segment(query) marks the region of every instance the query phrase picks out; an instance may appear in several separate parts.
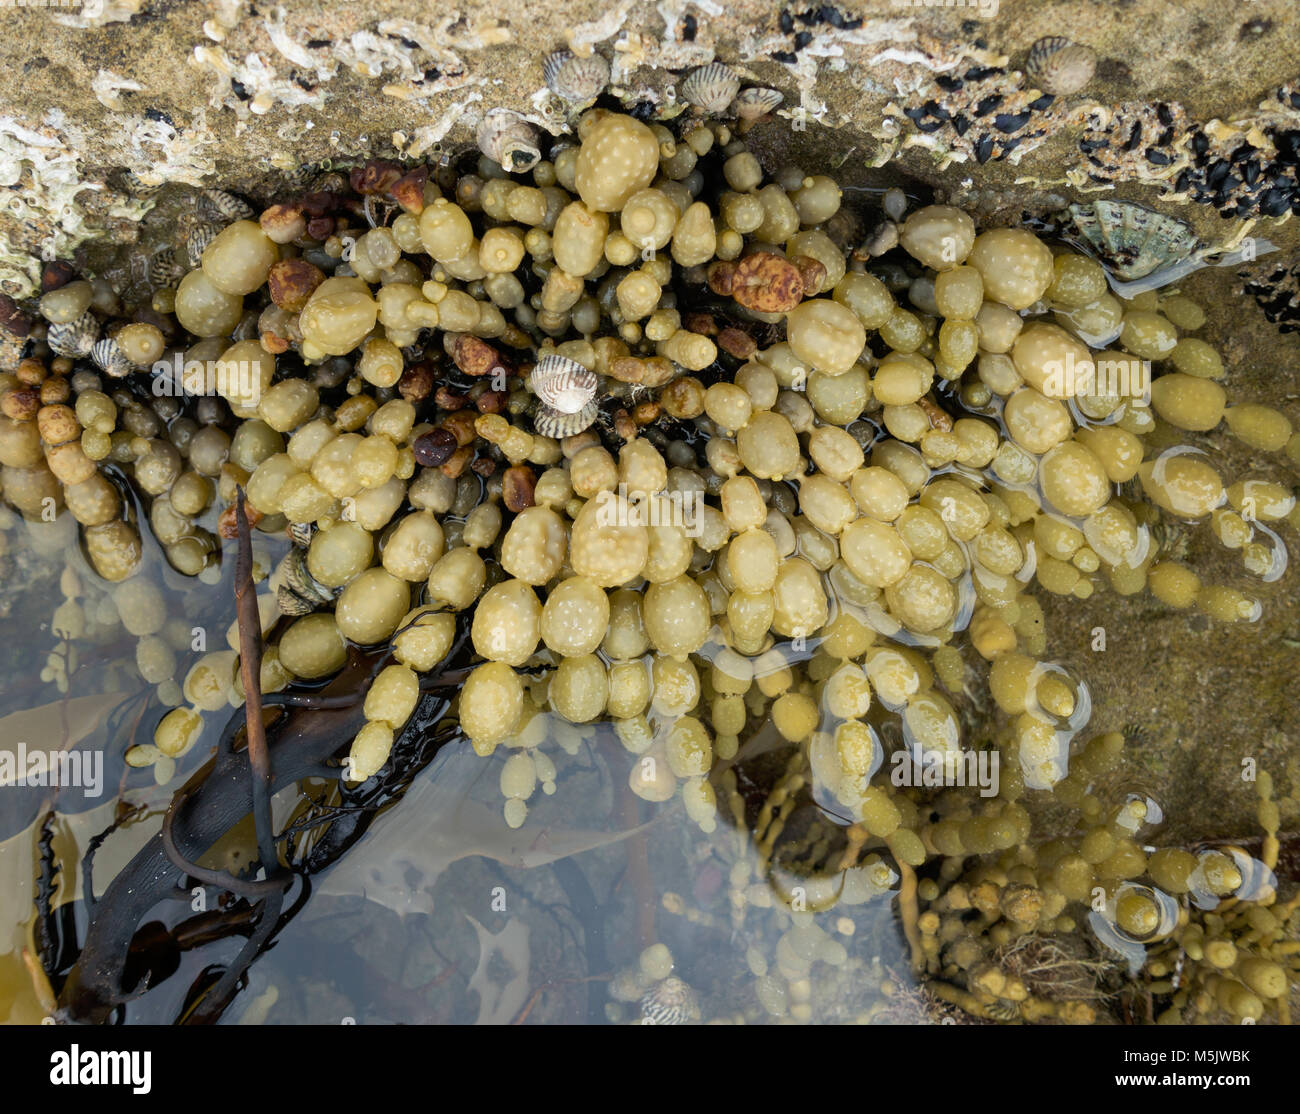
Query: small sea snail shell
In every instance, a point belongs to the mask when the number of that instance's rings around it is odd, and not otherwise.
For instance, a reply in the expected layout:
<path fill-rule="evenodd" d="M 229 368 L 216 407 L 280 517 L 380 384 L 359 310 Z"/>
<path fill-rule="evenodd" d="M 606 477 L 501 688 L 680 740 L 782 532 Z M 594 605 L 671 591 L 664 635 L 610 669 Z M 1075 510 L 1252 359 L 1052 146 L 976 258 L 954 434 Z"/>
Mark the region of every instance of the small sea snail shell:
<path fill-rule="evenodd" d="M 82 358 L 89 355 L 99 334 L 99 322 L 90 310 L 86 310 L 81 316 L 70 322 L 50 325 L 46 335 L 47 344 L 56 355 L 72 358 Z"/>
<path fill-rule="evenodd" d="M 213 188 L 204 190 L 199 196 L 196 207 L 199 214 L 207 221 L 219 223 L 251 218 L 255 216 L 255 212 L 249 204 L 237 196 L 224 190 Z"/>
<path fill-rule="evenodd" d="M 177 261 L 174 250 L 170 248 L 164 248 L 151 258 L 148 265 L 148 283 L 155 289 L 175 286 L 185 276 L 186 268 Z"/>
<path fill-rule="evenodd" d="M 675 976 L 669 976 L 648 990 L 640 1000 L 641 1025 L 672 1025 L 691 1024 L 699 1021 L 701 1015 L 697 998 L 691 987 Z"/>
<path fill-rule="evenodd" d="M 184 238 L 185 255 L 190 267 L 195 268 L 200 266 L 203 253 L 211 242 L 222 230 L 222 225 L 191 216 L 181 227 L 189 226 Z"/>
<path fill-rule="evenodd" d="M 281 614 L 295 617 L 311 613 L 319 606 L 316 602 L 298 595 L 285 585 L 280 585 L 277 590 L 277 605 Z"/>
<path fill-rule="evenodd" d="M 481 152 L 504 168 L 507 172 L 516 173 L 530 170 L 540 159 L 537 130 L 517 113 L 503 109 L 494 109 L 487 114 L 479 125 L 477 132 L 477 143 Z"/>
<path fill-rule="evenodd" d="M 90 351 L 91 360 L 109 376 L 115 378 L 123 378 L 132 371 L 132 365 L 114 339 L 106 337 L 95 342 Z"/>

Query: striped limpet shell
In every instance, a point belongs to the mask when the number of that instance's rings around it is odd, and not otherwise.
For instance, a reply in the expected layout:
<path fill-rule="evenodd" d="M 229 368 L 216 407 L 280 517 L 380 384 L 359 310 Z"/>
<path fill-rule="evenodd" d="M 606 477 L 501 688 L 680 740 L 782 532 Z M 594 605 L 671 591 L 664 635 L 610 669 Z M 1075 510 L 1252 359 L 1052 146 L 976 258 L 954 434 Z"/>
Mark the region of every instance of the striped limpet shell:
<path fill-rule="evenodd" d="M 610 66 L 603 56 L 594 52 L 586 57 L 580 57 L 568 50 L 559 50 L 549 55 L 542 66 L 546 84 L 553 93 L 574 104 L 587 104 L 596 99 L 607 87 L 610 76 Z"/>
<path fill-rule="evenodd" d="M 740 88 L 740 80 L 731 68 L 719 62 L 712 62 L 693 71 L 682 83 L 681 92 L 685 100 L 705 113 L 719 115 L 725 112 L 736 98 Z"/>
<path fill-rule="evenodd" d="M 185 250 L 187 260 L 191 268 L 199 267 L 204 250 L 222 230 L 221 225 L 205 221 L 197 224 L 189 231 L 185 238 Z"/>
<path fill-rule="evenodd" d="M 109 376 L 115 378 L 122 378 L 130 374 L 133 369 L 132 365 L 113 338 L 106 337 L 95 342 L 90 351 L 90 359 Z"/>
<path fill-rule="evenodd" d="M 155 254 L 149 261 L 147 276 L 149 283 L 155 290 L 174 286 L 186 275 L 186 268 L 178 262 L 174 249 L 168 248 Z"/>
<path fill-rule="evenodd" d="M 165 183 L 161 182 L 152 185 L 144 182 L 139 175 L 129 169 L 122 168 L 111 180 L 114 185 L 137 198 L 146 199 L 153 197 L 162 189 Z"/>
<path fill-rule="evenodd" d="M 310 192 L 350 193 L 350 183 L 348 177 L 339 171 L 331 170 L 321 170 L 312 180 L 310 184 Z"/>
<path fill-rule="evenodd" d="M 249 219 L 255 215 L 255 211 L 247 202 L 235 195 L 220 189 L 210 188 L 204 190 L 198 200 L 197 211 L 204 219 L 215 222 Z"/>
<path fill-rule="evenodd" d="M 504 109 L 494 109 L 487 114 L 479 125 L 476 138 L 480 152 L 499 164 L 508 172 L 517 173 L 529 170 L 540 161 L 540 150 L 537 130 L 518 113 Z"/>
<path fill-rule="evenodd" d="M 574 360 L 556 355 L 547 355 L 539 361 L 530 375 L 530 385 L 542 404 L 560 413 L 573 414 L 581 412 L 586 405 L 594 399 L 599 383 L 595 374 Z"/>
<path fill-rule="evenodd" d="M 765 87 L 751 87 L 743 90 L 737 95 L 731 105 L 731 112 L 742 120 L 755 120 L 775 110 L 784 101 L 784 96 L 779 90 Z"/>
<path fill-rule="evenodd" d="M 1077 92 L 1086 86 L 1095 72 L 1097 57 L 1093 49 L 1060 36 L 1048 36 L 1038 40 L 1031 46 L 1026 63 L 1026 72 L 1042 91 L 1054 95 L 1067 95 Z"/>
<path fill-rule="evenodd" d="M 544 404 L 540 404 L 534 416 L 533 422 L 536 432 L 544 436 L 556 439 L 560 439 L 578 434 L 589 428 L 596 419 L 599 409 L 596 401 L 591 401 L 576 413 L 568 413 L 554 409 Z"/>
<path fill-rule="evenodd" d="M 315 525 L 311 523 L 290 523 L 287 527 L 287 534 L 295 546 L 305 549 L 310 543 L 316 531 Z"/>
<path fill-rule="evenodd" d="M 649 989 L 640 1000 L 642 1025 L 675 1025 L 690 1024 L 700 1020 L 700 1012 L 695 993 L 684 981 L 674 976 L 670 976 Z"/>
<path fill-rule="evenodd" d="M 99 322 L 90 310 L 86 310 L 81 316 L 70 322 L 50 325 L 47 332 L 47 344 L 56 355 L 72 358 L 82 358 L 89 355 L 99 335 Z"/>
<path fill-rule="evenodd" d="M 281 614 L 294 617 L 309 614 L 319 606 L 318 602 L 300 596 L 284 585 L 280 585 L 277 589 L 277 605 Z"/>
<path fill-rule="evenodd" d="M 327 603 L 334 598 L 333 593 L 315 581 L 308 570 L 306 561 L 307 557 L 305 549 L 295 547 L 288 552 L 284 559 L 284 577 L 286 585 L 297 595 L 304 599 L 313 600 L 318 603 Z"/>

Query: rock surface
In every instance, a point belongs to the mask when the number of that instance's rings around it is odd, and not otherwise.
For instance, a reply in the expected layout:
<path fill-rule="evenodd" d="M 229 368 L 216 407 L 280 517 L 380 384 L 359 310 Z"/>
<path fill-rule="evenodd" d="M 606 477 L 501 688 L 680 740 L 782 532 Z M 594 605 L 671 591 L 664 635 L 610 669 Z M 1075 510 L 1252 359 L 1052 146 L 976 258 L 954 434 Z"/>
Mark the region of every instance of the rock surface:
<path fill-rule="evenodd" d="M 628 101 L 672 99 L 685 70 L 717 58 L 736 66 L 746 82 L 775 86 L 786 94 L 784 114 L 805 132 L 779 129 L 810 162 L 833 162 L 848 176 L 895 153 L 894 166 L 1005 220 L 1071 198 L 1064 173 L 1080 166 L 1079 129 L 1051 123 L 1042 146 L 983 166 L 973 195 L 967 183 L 975 162 L 950 162 L 899 111 L 939 76 L 977 64 L 1005 65 L 1015 85 L 1030 44 L 1043 35 L 1068 35 L 1096 49 L 1097 76 L 1070 104 L 1176 101 L 1193 121 L 1247 115 L 1296 73 L 1289 44 L 1300 38 L 1300 10 L 1275 3 L 1226 8 L 1215 0 L 1190 0 L 1173 12 L 1164 4 L 979 0 L 941 5 L 903 0 L 786 8 L 766 0 L 663 0 L 576 0 L 563 4 L 493 0 L 447 9 L 380 1 L 254 5 L 244 0 L 47 0 L 45 6 L 4 7 L 0 94 L 0 289 L 24 294 L 36 274 L 32 256 L 70 256 L 91 231 L 129 242 L 143 202 L 112 188 L 114 170 L 129 169 L 145 183 L 221 184 L 263 199 L 272 195 L 279 173 L 301 165 L 370 154 L 433 158 L 471 144 L 474 126 L 490 108 L 508 106 L 557 131 L 564 121 L 542 83 L 541 59 L 551 48 L 598 49 L 613 61 L 613 85 Z M 1221 221 L 1205 206 L 1183 205 L 1203 234 L 1222 235 Z M 1155 186 L 1121 183 L 1120 196 L 1154 197 Z"/>

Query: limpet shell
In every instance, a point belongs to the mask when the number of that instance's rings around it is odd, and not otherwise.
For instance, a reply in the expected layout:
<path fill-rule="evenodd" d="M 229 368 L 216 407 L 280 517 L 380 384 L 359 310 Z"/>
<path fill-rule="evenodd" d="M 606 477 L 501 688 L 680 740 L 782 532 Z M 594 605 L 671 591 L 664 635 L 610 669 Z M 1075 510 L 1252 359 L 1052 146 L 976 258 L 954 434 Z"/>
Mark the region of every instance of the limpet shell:
<path fill-rule="evenodd" d="M 132 371 L 132 365 L 114 339 L 106 337 L 95 342 L 90 351 L 91 360 L 108 375 L 114 378 L 126 377 Z"/>
<path fill-rule="evenodd" d="M 1077 44 L 1062 36 L 1048 36 L 1038 40 L 1031 46 L 1026 63 L 1026 72 L 1042 91 L 1054 95 L 1065 95 L 1077 92 L 1086 86 L 1093 76 L 1097 60 L 1096 53 L 1088 46 Z"/>
<path fill-rule="evenodd" d="M 280 612 L 285 615 L 297 617 L 311 613 L 319 606 L 318 602 L 298 595 L 284 584 L 277 588 L 277 605 Z"/>
<path fill-rule="evenodd" d="M 589 428 L 595 420 L 599 410 L 595 401 L 591 401 L 575 413 L 565 413 L 541 403 L 534 417 L 534 429 L 543 436 L 560 439 L 580 433 Z"/>
<path fill-rule="evenodd" d="M 610 66 L 604 57 L 594 52 L 586 57 L 579 57 L 569 50 L 559 50 L 549 55 L 543 65 L 544 79 L 549 89 L 565 100 L 575 104 L 585 104 L 595 100 L 607 87 L 610 75 Z"/>
<path fill-rule="evenodd" d="M 185 236 L 184 242 L 186 258 L 191 268 L 196 268 L 200 266 L 203 253 L 212 240 L 222 231 L 222 225 L 210 222 L 204 221 L 195 223 Z"/>
<path fill-rule="evenodd" d="M 784 95 L 778 90 L 766 87 L 751 87 L 743 90 L 737 95 L 731 105 L 731 112 L 744 121 L 755 120 L 775 110 L 784 101 Z"/>
<path fill-rule="evenodd" d="M 1123 281 L 1134 281 L 1187 259 L 1198 249 L 1199 241 L 1189 225 L 1184 221 L 1131 201 L 1098 200 L 1093 202 L 1071 204 L 1068 210 L 1075 229 L 1095 250 L 1100 259 L 1117 278 Z"/>
<path fill-rule="evenodd" d="M 146 184 L 140 176 L 130 169 L 123 168 L 113 176 L 112 183 L 119 188 L 135 197 L 145 199 L 153 197 L 163 188 L 164 182 L 159 182 L 152 185 Z"/>
<path fill-rule="evenodd" d="M 197 210 L 204 219 L 215 223 L 253 218 L 256 212 L 249 204 L 233 194 L 220 189 L 210 188 L 204 190 L 198 199 Z"/>
<path fill-rule="evenodd" d="M 712 62 L 693 71 L 682 83 L 681 91 L 684 99 L 702 111 L 711 114 L 723 114 L 736 98 L 740 88 L 740 80 L 731 68 L 719 62 Z"/>
<path fill-rule="evenodd" d="M 519 114 L 506 109 L 494 109 L 487 114 L 479 125 L 476 138 L 480 151 L 509 172 L 516 173 L 529 170 L 541 159 L 537 130 Z"/>
<path fill-rule="evenodd" d="M 167 248 L 158 252 L 149 260 L 147 274 L 149 283 L 155 290 L 174 286 L 185 276 L 186 268 L 179 263 L 173 249 Z"/>
<path fill-rule="evenodd" d="M 543 405 L 564 414 L 578 414 L 594 399 L 599 382 L 595 374 L 577 362 L 562 356 L 549 355 L 542 358 L 531 373 L 530 380 L 533 390 Z"/>
<path fill-rule="evenodd" d="M 334 598 L 333 593 L 316 582 L 307 569 L 307 554 L 305 549 L 295 547 L 286 554 L 284 561 L 284 576 L 286 584 L 293 593 L 307 600 L 313 600 L 317 603 L 326 603 Z"/>
<path fill-rule="evenodd" d="M 305 549 L 310 543 L 316 531 L 315 525 L 311 523 L 290 523 L 287 528 L 288 536 L 294 545 Z"/>
<path fill-rule="evenodd" d="M 89 355 L 99 334 L 99 322 L 90 310 L 86 310 L 81 316 L 70 322 L 50 325 L 46 339 L 50 348 L 56 355 L 72 358 L 82 358 Z"/>
<path fill-rule="evenodd" d="M 677 1025 L 694 1023 L 700 1019 L 700 1011 L 696 995 L 689 985 L 675 976 L 670 976 L 652 987 L 640 1000 L 641 1014 L 641 1025 Z"/>

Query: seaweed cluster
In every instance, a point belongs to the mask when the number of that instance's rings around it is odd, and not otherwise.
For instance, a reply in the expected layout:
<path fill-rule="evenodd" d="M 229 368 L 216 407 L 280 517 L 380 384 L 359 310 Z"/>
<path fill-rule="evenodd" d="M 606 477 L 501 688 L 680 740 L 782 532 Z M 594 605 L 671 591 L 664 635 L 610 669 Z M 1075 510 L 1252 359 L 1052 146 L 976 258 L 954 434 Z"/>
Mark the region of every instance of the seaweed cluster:
<path fill-rule="evenodd" d="M 1152 846 L 1131 803 L 1112 807 L 1096 789 L 1123 740 L 1088 731 L 1093 711 L 1086 681 L 1050 660 L 1038 590 L 1080 599 L 1108 589 L 1231 622 L 1255 619 L 1259 603 L 1232 585 L 1208 583 L 1160 543 L 1171 521 L 1200 524 L 1257 579 L 1278 579 L 1288 558 L 1278 523 L 1297 524 L 1296 499 L 1281 481 L 1224 476 L 1197 438 L 1219 428 L 1254 449 L 1300 460 L 1300 437 L 1282 412 L 1230 396 L 1222 357 L 1195 334 L 1205 314 L 1175 290 L 1117 296 L 1101 262 L 1017 228 L 983 229 L 954 206 L 890 207 L 898 245 L 863 259 L 843 240 L 838 183 L 791 165 L 766 172 L 738 132 L 739 80 L 715 62 L 682 85 L 691 107 L 670 128 L 597 106 L 581 112 L 573 133 L 548 144 L 518 117 L 490 117 L 476 158 L 434 167 L 372 160 L 254 208 L 226 193 L 201 194 L 180 245 L 159 252 L 128 287 L 59 272 L 36 307 L 4 306 L 17 357 L 0 375 L 3 498 L 23 516 L 76 522 L 97 586 L 68 574 L 54 625 L 71 642 L 120 623 L 136 640 L 139 671 L 171 709 L 126 759 L 166 779 L 202 733 L 203 715 L 244 702 L 236 627 L 223 650 L 195 650 L 145 566 L 145 524 L 175 574 L 216 581 L 242 489 L 259 541 L 250 558 L 262 635 L 261 692 L 327 681 L 359 646 L 384 654 L 342 775 L 358 783 L 382 773 L 431 673 L 467 631 L 476 658 L 453 708 L 461 730 L 484 758 L 497 752 L 506 823 L 522 825 L 535 792 L 556 793 L 566 759 L 608 722 L 626 750 L 629 792 L 654 805 L 676 800 L 705 834 L 728 825 L 747 848 L 731 870 L 731 929 L 756 932 L 745 958 L 766 1012 L 814 1017 L 816 964 L 859 971 L 845 908 L 896 894 L 912 963 L 940 999 L 984 1019 L 1092 1021 L 1096 1003 L 1071 990 L 1095 962 L 1058 942 L 1088 925 L 1108 955 L 1150 954 L 1164 973 L 1171 939 L 1195 960 L 1192 926 L 1235 943 L 1173 998 L 1251 1018 L 1284 1011 L 1291 906 L 1271 911 L 1276 847 L 1255 858 Z M 656 955 L 627 992 L 650 1020 L 692 1019 L 696 1006 Z M 784 764 L 756 803 L 748 800 L 745 747 L 765 723 Z M 1078 836 L 1035 843 L 1033 802 L 1047 796 L 1078 811 Z M 1009 137 L 1027 123 L 1010 103 L 976 113 Z M 967 775 L 983 761 L 997 776 L 980 792 Z M 1276 845 L 1276 811 L 1261 806 L 1262 826 Z"/>

